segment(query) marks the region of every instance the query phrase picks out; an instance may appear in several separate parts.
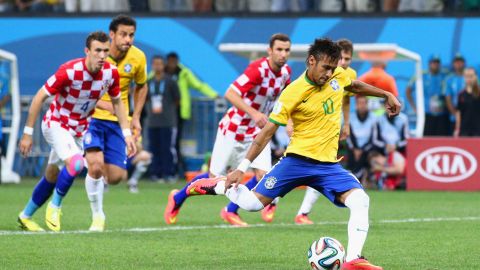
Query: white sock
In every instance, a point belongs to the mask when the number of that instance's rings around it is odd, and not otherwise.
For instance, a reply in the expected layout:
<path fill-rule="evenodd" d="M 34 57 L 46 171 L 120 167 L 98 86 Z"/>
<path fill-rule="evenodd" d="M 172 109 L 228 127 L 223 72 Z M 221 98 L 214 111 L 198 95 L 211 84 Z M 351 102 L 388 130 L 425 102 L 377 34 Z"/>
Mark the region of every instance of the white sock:
<path fill-rule="evenodd" d="M 270 203 L 274 205 L 278 204 L 280 197 L 276 197 L 276 198 Z"/>
<path fill-rule="evenodd" d="M 307 187 L 304 198 L 302 202 L 301 206 L 297 214 L 298 215 L 305 214 L 309 214 L 315 203 L 319 198 L 321 194 L 319 191 L 310 187 Z"/>
<path fill-rule="evenodd" d="M 350 218 L 348 224 L 348 246 L 347 250 L 346 261 L 350 261 L 356 259 L 361 256 L 361 253 L 368 234 L 369 224 L 368 212 L 369 208 L 369 198 L 367 194 L 361 189 L 357 189 L 352 192 L 346 199 L 345 204 L 350 210 Z"/>
<path fill-rule="evenodd" d="M 148 163 L 144 161 L 139 161 L 136 165 L 134 170 L 128 182 L 129 185 L 138 185 L 138 181 L 141 177 L 147 170 Z"/>
<path fill-rule="evenodd" d="M 93 178 L 89 175 L 87 174 L 85 181 L 85 186 L 88 198 L 89 199 L 92 213 L 92 216 L 101 216 L 105 217 L 103 210 L 103 203 L 104 183 L 103 179 L 104 181 L 103 175 L 101 178 L 97 179 Z"/>
<path fill-rule="evenodd" d="M 225 193 L 225 181 L 218 181 L 216 186 L 215 186 L 214 190 L 217 195 L 224 195 Z"/>
<path fill-rule="evenodd" d="M 263 204 L 260 201 L 252 191 L 248 189 L 244 184 L 239 184 L 237 189 L 233 188 L 229 188 L 225 194 L 231 201 L 239 206 L 243 209 L 247 211 L 258 211 L 264 208 Z"/>

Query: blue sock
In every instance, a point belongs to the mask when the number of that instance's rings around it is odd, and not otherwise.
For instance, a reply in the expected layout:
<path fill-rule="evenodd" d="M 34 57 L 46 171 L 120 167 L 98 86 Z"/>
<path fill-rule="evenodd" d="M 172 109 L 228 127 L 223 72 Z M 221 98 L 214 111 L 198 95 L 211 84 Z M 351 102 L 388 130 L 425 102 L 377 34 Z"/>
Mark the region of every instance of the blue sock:
<path fill-rule="evenodd" d="M 253 189 L 256 185 L 257 184 L 257 180 L 256 176 L 253 176 L 245 185 L 249 190 Z M 238 212 L 239 206 L 236 204 L 232 202 L 230 202 L 227 206 L 227 212 L 236 213 Z"/>
<path fill-rule="evenodd" d="M 66 195 L 71 186 L 72 186 L 75 176 L 70 175 L 65 166 L 60 172 L 58 176 L 56 185 L 52 200 L 52 204 L 57 207 L 60 207 L 63 199 Z"/>
<path fill-rule="evenodd" d="M 30 217 L 35 213 L 37 209 L 43 205 L 48 199 L 50 197 L 55 186 L 55 183 L 51 183 L 46 180 L 45 176 L 43 176 L 37 184 L 34 189 L 31 198 L 24 209 L 23 212 L 24 215 Z"/>
<path fill-rule="evenodd" d="M 209 173 L 207 171 L 206 173 L 200 174 L 194 177 L 191 182 L 190 182 L 183 187 L 174 197 L 174 199 L 177 205 L 180 206 L 181 206 L 186 199 L 187 198 L 187 194 L 186 192 L 189 185 L 194 182 L 200 179 L 207 178 L 209 177 Z"/>

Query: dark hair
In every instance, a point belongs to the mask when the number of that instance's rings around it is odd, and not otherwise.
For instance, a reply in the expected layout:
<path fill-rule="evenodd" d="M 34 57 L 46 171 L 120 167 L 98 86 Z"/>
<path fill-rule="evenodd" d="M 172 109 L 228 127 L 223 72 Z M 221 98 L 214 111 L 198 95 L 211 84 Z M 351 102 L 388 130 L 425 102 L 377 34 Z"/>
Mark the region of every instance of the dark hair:
<path fill-rule="evenodd" d="M 91 42 L 95 40 L 103 43 L 109 41 L 109 37 L 108 36 L 105 32 L 101 31 L 95 31 L 97 32 L 93 32 L 88 35 L 86 41 L 86 46 L 89 50 L 91 45 Z"/>
<path fill-rule="evenodd" d="M 179 57 L 177 53 L 175 52 L 171 52 L 167 54 L 166 57 L 168 59 L 172 58 L 179 59 Z"/>
<path fill-rule="evenodd" d="M 308 52 L 307 61 L 309 56 L 313 55 L 318 62 L 323 54 L 332 60 L 333 61 L 337 63 L 341 56 L 341 48 L 337 43 L 332 41 L 331 39 L 325 38 L 318 38 L 320 39 L 315 39 L 314 43 L 310 45 Z"/>
<path fill-rule="evenodd" d="M 341 50 L 347 53 L 353 54 L 353 45 L 351 41 L 347 39 L 340 39 L 336 41 L 338 42 L 337 43 L 341 48 Z"/>
<path fill-rule="evenodd" d="M 163 61 L 164 63 L 165 61 L 165 60 L 163 56 L 159 55 L 154 55 L 151 60 L 152 60 L 152 62 L 157 59 L 159 59 Z"/>
<path fill-rule="evenodd" d="M 125 15 L 121 14 L 123 15 L 119 15 L 112 19 L 112 20 L 109 26 L 109 30 L 115 32 L 118 30 L 118 26 L 121 25 L 134 26 L 135 30 L 136 28 L 136 21 L 132 17 Z"/>
<path fill-rule="evenodd" d="M 287 42 L 291 42 L 291 41 L 288 35 L 281 33 L 276 33 L 271 36 L 269 43 L 269 47 L 272 48 L 273 48 L 274 44 L 276 40 Z"/>

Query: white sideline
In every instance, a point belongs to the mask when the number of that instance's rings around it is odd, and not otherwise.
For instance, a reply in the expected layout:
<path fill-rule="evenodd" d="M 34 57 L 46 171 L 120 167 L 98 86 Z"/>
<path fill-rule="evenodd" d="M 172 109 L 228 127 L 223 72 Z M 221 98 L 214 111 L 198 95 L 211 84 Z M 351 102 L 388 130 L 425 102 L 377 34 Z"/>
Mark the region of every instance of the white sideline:
<path fill-rule="evenodd" d="M 221 229 L 243 229 L 263 227 L 284 227 L 307 226 L 336 225 L 348 224 L 346 221 L 328 221 L 324 222 L 318 222 L 312 225 L 298 225 L 293 223 L 255 224 L 251 224 L 247 227 L 242 228 L 229 225 L 216 225 L 194 226 L 172 226 L 149 228 L 129 228 L 106 230 L 102 233 L 128 232 L 126 233 L 149 232 L 176 231 L 187 230 Z M 473 217 L 450 217 L 428 218 L 412 218 L 392 220 L 385 220 L 371 221 L 370 224 L 381 224 L 404 223 L 416 223 L 460 221 L 479 221 L 480 217 Z M 91 232 L 87 230 L 79 230 L 55 232 L 45 231 L 47 232 L 34 232 L 14 231 L 2 230 L 0 232 L 0 236 L 21 235 L 47 235 L 70 234 L 80 234 L 99 233 L 97 232 Z"/>

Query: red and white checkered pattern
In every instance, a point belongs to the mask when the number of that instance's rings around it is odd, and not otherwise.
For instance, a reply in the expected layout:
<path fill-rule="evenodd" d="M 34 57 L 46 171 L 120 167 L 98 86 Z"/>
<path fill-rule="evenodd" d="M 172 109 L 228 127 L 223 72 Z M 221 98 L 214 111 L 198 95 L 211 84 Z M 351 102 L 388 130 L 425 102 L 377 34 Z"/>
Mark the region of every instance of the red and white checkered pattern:
<path fill-rule="evenodd" d="M 237 78 L 230 86 L 234 90 L 241 95 L 245 103 L 258 111 L 268 115 L 283 89 L 290 83 L 291 78 L 291 69 L 286 63 L 277 74 L 269 67 L 268 58 L 262 58 L 253 62 L 245 69 L 244 73 Z M 238 141 L 248 141 L 254 139 L 261 129 L 256 125 L 254 120 L 246 113 L 235 107 L 231 107 L 219 123 L 219 128 L 225 136 L 232 137 Z"/>
<path fill-rule="evenodd" d="M 43 119 L 49 125 L 50 121 L 54 121 L 59 122 L 62 127 L 70 132 L 73 136 L 80 137 L 87 130 L 91 115 L 93 114 L 97 101 L 107 92 L 113 98 L 120 98 L 119 79 L 117 68 L 106 61 L 101 70 L 95 74 L 91 74 L 86 67 L 84 58 L 69 61 L 60 66 L 56 73 L 49 78 L 43 87 L 46 93 L 50 96 L 54 95 L 55 97 L 52 101 L 48 110 Z"/>

